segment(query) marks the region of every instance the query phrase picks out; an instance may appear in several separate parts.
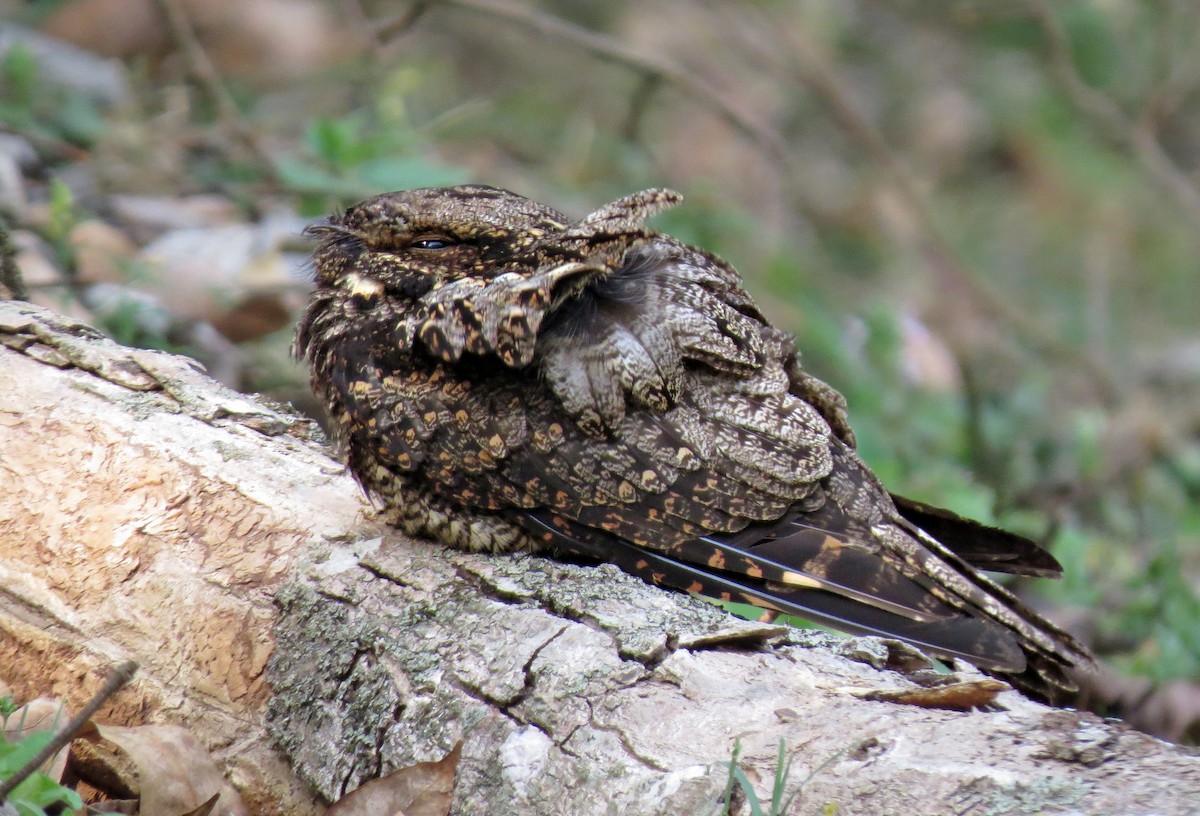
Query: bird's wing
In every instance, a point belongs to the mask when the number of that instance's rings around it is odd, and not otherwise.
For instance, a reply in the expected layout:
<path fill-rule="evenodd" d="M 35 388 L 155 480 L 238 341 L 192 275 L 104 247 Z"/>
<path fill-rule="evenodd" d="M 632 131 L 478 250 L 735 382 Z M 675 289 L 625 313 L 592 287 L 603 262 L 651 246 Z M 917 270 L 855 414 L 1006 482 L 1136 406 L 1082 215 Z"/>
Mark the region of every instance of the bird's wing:
<path fill-rule="evenodd" d="M 719 457 L 662 485 L 632 485 L 615 452 L 595 452 L 584 469 L 570 469 L 568 449 L 530 457 L 519 451 L 499 469 L 540 492 L 535 506 L 509 514 L 544 545 L 614 563 L 659 584 L 814 619 L 854 632 L 900 637 L 942 656 L 965 658 L 983 668 L 1018 674 L 1025 671 L 1029 653 L 1067 664 L 1057 630 L 928 537 L 872 510 L 863 513 L 863 491 L 845 494 L 838 483 L 854 477 L 860 463 L 836 441 L 829 476 L 808 483 L 806 496 L 790 501 L 777 494 L 785 490 L 777 475 L 760 470 L 731 477 L 723 473 L 734 461 Z M 641 467 L 668 460 L 642 450 Z"/>
<path fill-rule="evenodd" d="M 846 445 L 829 437 L 816 413 L 789 396 L 755 397 L 730 392 L 682 401 L 667 412 L 635 411 L 625 416 L 621 433 L 600 441 L 563 418 L 559 405 L 545 388 L 496 383 L 465 387 L 458 380 L 423 377 L 407 381 L 421 386 L 391 395 L 417 415 L 373 434 L 380 458 L 406 470 L 418 467 L 423 481 L 451 503 L 504 513 L 546 547 L 608 561 L 664 585 L 813 618 L 847 630 L 900 637 L 944 657 L 963 657 L 982 667 L 1020 676 L 1032 661 L 1038 668 L 1028 687 L 1037 691 L 1045 674 L 1066 685 L 1059 669 L 1074 659 L 1066 637 L 927 536 L 893 515 L 885 495 Z"/>

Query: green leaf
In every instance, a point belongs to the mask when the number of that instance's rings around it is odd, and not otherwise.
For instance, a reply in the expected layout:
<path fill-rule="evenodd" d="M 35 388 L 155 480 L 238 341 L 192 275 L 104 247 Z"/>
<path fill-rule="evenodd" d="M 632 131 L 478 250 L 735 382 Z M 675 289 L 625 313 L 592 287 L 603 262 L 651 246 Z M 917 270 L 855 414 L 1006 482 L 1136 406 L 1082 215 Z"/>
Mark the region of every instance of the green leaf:
<path fill-rule="evenodd" d="M 722 816 L 730 816 L 732 809 L 732 794 L 735 781 L 733 770 L 737 766 L 737 762 L 740 755 L 741 746 L 740 740 L 735 739 L 731 760 L 726 762 L 717 763 L 726 767 L 729 772 L 723 798 L 724 806 Z"/>
<path fill-rule="evenodd" d="M 8 778 L 36 756 L 53 738 L 53 733 L 49 731 L 37 731 L 29 734 L 16 743 L 0 743 L 0 778 Z"/>
<path fill-rule="evenodd" d="M 47 236 L 56 246 L 65 245 L 69 242 L 69 235 L 77 220 L 74 198 L 72 191 L 61 179 L 55 178 L 50 182 L 50 196 L 49 205 L 50 221 L 47 227 Z"/>
<path fill-rule="evenodd" d="M 780 738 L 778 755 L 772 793 L 771 814 L 784 814 L 785 803 L 784 799 L 787 782 L 791 767 L 791 761 L 786 754 L 786 741 Z"/>
<path fill-rule="evenodd" d="M 1119 75 L 1122 70 L 1122 52 L 1115 42 L 1107 24 L 1104 13 L 1091 2 L 1077 2 L 1064 7 L 1061 17 L 1061 21 L 1068 34 L 1072 58 L 1080 75 L 1090 86 L 1102 87 L 1111 84 Z"/>
<path fill-rule="evenodd" d="M 6 91 L 5 95 L 16 104 L 25 107 L 31 107 L 35 99 L 35 90 L 38 72 L 37 62 L 31 51 L 23 44 L 17 44 L 7 51 L 0 66 L 0 78 Z"/>
<path fill-rule="evenodd" d="M 64 805 L 73 810 L 82 810 L 84 802 L 76 792 L 63 786 L 41 772 L 35 772 L 17 784 L 6 800 L 23 816 L 45 816 L 46 809 L 56 805 Z M 0 742 L 0 780 L 9 779 L 29 762 L 53 740 L 54 733 L 50 731 L 36 731 L 28 734 L 16 743 Z"/>
<path fill-rule="evenodd" d="M 302 193 L 315 193 L 346 197 L 353 197 L 360 191 L 358 184 L 342 175 L 324 169 L 307 160 L 289 157 L 275 157 L 274 162 L 275 174 L 282 183 L 289 188 Z"/>
<path fill-rule="evenodd" d="M 347 150 L 349 121 L 345 120 L 338 121 L 322 119 L 316 121 L 311 124 L 307 134 L 307 140 L 314 154 L 331 166 L 338 167 L 345 163 Z"/>
<path fill-rule="evenodd" d="M 9 802 L 15 806 L 19 813 L 34 816 L 44 816 L 46 809 L 56 805 L 62 805 L 73 810 L 82 810 L 85 805 L 77 792 L 63 786 L 41 772 L 35 772 L 20 783 L 9 795 Z"/>

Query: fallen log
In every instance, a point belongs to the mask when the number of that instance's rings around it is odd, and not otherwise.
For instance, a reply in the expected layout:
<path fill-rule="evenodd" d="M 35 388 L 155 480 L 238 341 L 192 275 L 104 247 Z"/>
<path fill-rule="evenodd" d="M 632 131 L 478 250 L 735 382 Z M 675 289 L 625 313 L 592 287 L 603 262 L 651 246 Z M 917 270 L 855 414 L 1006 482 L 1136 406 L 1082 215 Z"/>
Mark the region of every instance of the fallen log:
<path fill-rule="evenodd" d="M 57 694 L 79 706 L 103 683 L 106 667 L 129 658 L 142 666 L 136 678 L 96 718 L 117 725 L 168 723 L 186 728 L 210 751 L 253 814 L 311 814 L 376 778 L 411 785 L 414 767 L 446 779 L 445 789 L 409 812 L 480 814 L 716 814 L 724 812 L 735 745 L 740 776 L 730 797 L 735 812 L 745 812 L 745 790 L 767 802 L 784 755 L 793 813 L 1196 813 L 1200 799 L 1200 757 L 1091 715 L 1037 705 L 975 673 L 931 680 L 926 661 L 905 646 L 874 639 L 847 639 L 740 620 L 700 600 L 658 590 L 608 568 L 563 564 L 535 557 L 493 557 L 458 553 L 381 528 L 353 481 L 323 447 L 313 423 L 214 383 L 186 358 L 118 346 L 77 322 L 17 301 L 0 302 L 0 678 L 18 699 Z"/>

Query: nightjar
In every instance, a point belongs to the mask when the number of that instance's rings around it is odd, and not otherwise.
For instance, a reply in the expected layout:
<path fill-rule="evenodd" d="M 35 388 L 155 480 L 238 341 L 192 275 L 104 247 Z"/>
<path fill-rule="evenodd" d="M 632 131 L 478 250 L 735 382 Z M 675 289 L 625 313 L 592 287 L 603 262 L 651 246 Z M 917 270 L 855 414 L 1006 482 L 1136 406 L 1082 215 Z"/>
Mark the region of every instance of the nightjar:
<path fill-rule="evenodd" d="M 666 189 L 628 195 L 578 220 L 502 189 L 472 185 L 381 194 L 308 231 L 320 241 L 315 253 L 316 287 L 297 332 L 296 351 L 311 364 L 313 390 L 327 403 L 356 480 L 384 507 L 388 521 L 408 531 L 473 551 L 543 551 L 606 561 L 657 584 L 807 617 L 847 631 L 901 638 L 945 659 L 961 658 L 1042 699 L 1059 699 L 1073 688 L 1069 669 L 1091 662 L 1083 647 L 979 571 L 1058 576 L 1057 561 L 1033 542 L 888 493 L 856 454 L 842 395 L 803 369 L 791 334 L 769 325 L 727 262 L 645 226 L 646 218 L 681 199 Z"/>

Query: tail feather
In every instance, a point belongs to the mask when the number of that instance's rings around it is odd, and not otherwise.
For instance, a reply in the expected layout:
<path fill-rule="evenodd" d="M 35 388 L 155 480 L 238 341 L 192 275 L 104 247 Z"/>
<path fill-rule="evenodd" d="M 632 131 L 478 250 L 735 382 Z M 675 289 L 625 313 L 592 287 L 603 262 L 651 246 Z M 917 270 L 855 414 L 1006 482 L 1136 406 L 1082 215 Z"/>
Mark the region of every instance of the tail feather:
<path fill-rule="evenodd" d="M 1062 577 L 1062 567 L 1051 554 L 1035 542 L 1001 529 L 988 526 L 957 515 L 950 511 L 891 494 L 891 498 L 902 517 L 931 536 L 976 569 L 1037 577 Z"/>
<path fill-rule="evenodd" d="M 741 602 L 809 619 L 850 633 L 900 638 L 944 659 L 961 659 L 1003 678 L 1034 698 L 1058 702 L 1073 690 L 1070 667 L 1089 662 L 1084 648 L 947 552 L 948 561 L 937 561 L 934 551 L 925 555 L 958 576 L 952 585 L 968 585 L 966 595 L 949 592 L 936 573 L 916 570 L 883 547 L 869 548 L 869 531 L 842 527 L 846 515 L 831 502 L 815 513 L 797 513 L 776 522 L 752 525 L 736 533 L 703 535 L 659 549 L 645 546 L 546 510 L 524 511 L 514 519 L 537 539 L 568 555 L 609 562 L 649 582 L 726 601 Z M 1018 556 L 1018 561 L 1045 564 L 1033 551 Z M 920 539 L 939 549 L 936 543 L 918 531 Z M 1005 615 L 993 616 L 998 601 Z"/>

